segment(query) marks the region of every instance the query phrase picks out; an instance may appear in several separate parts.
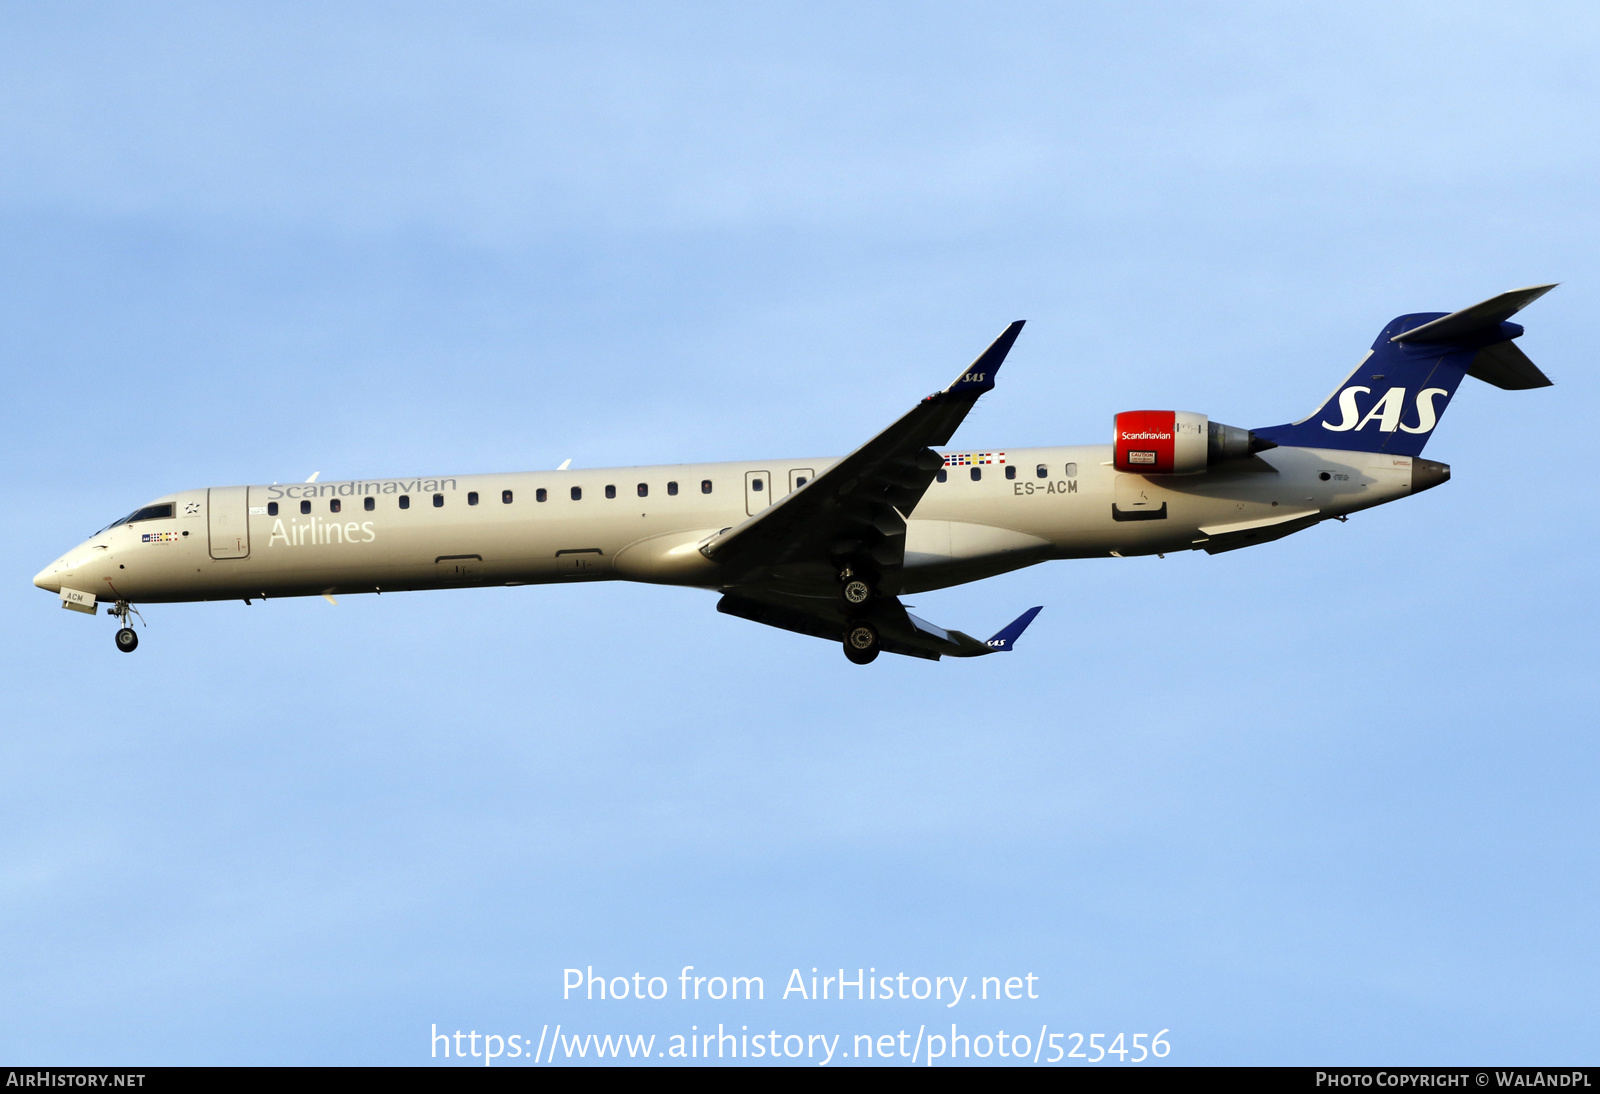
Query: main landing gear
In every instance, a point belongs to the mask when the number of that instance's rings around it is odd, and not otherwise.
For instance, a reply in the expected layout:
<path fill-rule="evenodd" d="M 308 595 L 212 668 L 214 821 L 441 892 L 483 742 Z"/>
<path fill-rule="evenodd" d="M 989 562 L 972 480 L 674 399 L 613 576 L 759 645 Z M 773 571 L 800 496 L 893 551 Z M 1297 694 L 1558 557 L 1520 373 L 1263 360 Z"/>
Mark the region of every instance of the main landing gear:
<path fill-rule="evenodd" d="M 125 653 L 132 653 L 138 647 L 138 635 L 131 626 L 131 616 L 139 616 L 141 623 L 143 621 L 136 608 L 128 602 L 119 600 L 108 613 L 122 624 L 115 636 L 115 644 L 118 650 Z"/>
<path fill-rule="evenodd" d="M 846 567 L 841 570 L 839 577 L 840 584 L 839 589 L 840 596 L 847 613 L 854 615 L 867 609 L 878 593 L 868 576 L 850 567 Z"/>
<path fill-rule="evenodd" d="M 840 595 L 847 609 L 856 609 L 864 607 L 872 600 L 874 593 L 871 585 L 865 579 L 854 577 L 844 581 L 840 588 Z"/>
<path fill-rule="evenodd" d="M 846 629 L 843 642 L 844 653 L 848 660 L 854 664 L 863 665 L 868 664 L 875 660 L 881 651 L 880 639 L 876 628 L 865 622 L 855 622 Z"/>
<path fill-rule="evenodd" d="M 847 564 L 841 567 L 838 575 L 839 594 L 847 621 L 843 637 L 843 649 L 848 660 L 855 664 L 866 665 L 876 659 L 881 649 L 880 637 L 876 628 L 866 620 L 878 596 L 872 573 L 866 568 Z"/>

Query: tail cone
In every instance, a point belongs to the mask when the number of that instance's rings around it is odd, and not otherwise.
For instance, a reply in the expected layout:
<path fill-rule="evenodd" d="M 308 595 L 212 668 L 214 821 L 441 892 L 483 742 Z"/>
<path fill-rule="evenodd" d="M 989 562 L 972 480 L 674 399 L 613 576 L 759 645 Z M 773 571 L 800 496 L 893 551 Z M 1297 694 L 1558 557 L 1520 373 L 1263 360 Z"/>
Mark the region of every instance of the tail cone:
<path fill-rule="evenodd" d="M 1451 473 L 1449 465 L 1427 459 L 1415 458 L 1413 462 L 1411 480 L 1411 492 L 1415 493 L 1430 489 L 1449 480 Z"/>

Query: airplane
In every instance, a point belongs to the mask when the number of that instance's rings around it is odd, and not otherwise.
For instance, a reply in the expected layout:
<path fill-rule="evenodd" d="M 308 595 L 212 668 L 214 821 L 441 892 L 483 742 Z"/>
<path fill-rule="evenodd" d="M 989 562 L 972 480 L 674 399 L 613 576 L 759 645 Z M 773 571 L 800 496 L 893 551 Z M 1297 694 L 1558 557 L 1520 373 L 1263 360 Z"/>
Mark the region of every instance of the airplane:
<path fill-rule="evenodd" d="M 593 469 L 397 478 L 214 487 L 167 494 L 135 509 L 52 562 L 33 579 L 67 609 L 93 615 L 107 603 L 121 652 L 137 648 L 136 604 L 392 592 L 477 586 L 512 586 L 612 579 L 697 587 L 720 593 L 719 612 L 840 644 L 851 663 L 868 664 L 882 651 L 931 660 L 1009 652 L 1042 608 L 1031 608 L 985 641 L 920 619 L 899 599 L 1057 559 L 1149 556 L 1184 550 L 1220 553 L 1266 542 L 1437 486 L 1451 477 L 1448 465 L 1420 457 L 1425 445 L 1466 375 L 1512 391 L 1552 385 L 1514 342 L 1524 331 L 1509 318 L 1556 286 L 1545 284 L 1506 292 L 1456 312 L 1403 314 L 1387 324 L 1356 367 L 1312 415 L 1291 423 L 1252 430 L 1220 424 L 1199 413 L 1143 410 L 1115 414 L 1111 445 L 953 451 L 946 446 L 978 398 L 989 391 L 1024 324 L 1015 321 L 953 381 L 847 456 Z"/>

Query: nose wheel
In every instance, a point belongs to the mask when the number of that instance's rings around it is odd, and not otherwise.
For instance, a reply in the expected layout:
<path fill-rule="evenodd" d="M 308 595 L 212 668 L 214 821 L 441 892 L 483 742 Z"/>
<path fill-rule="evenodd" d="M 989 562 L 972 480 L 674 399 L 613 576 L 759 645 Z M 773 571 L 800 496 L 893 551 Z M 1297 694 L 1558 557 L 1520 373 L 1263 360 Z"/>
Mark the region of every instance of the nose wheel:
<path fill-rule="evenodd" d="M 128 602 L 119 600 L 108 614 L 120 622 L 121 626 L 115 635 L 114 641 L 118 650 L 125 653 L 132 653 L 138 646 L 138 637 L 131 625 L 131 618 L 137 615 L 142 623 L 142 617 L 134 606 Z"/>

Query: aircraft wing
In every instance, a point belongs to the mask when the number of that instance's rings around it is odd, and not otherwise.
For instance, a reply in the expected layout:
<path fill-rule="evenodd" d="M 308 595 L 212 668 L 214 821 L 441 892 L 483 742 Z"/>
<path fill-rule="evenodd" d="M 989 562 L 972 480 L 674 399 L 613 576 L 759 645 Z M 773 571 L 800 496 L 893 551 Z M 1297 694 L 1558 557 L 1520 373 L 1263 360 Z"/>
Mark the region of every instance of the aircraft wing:
<path fill-rule="evenodd" d="M 893 424 L 800 489 L 700 547 L 703 555 L 722 566 L 731 586 L 757 582 L 776 568 L 807 564 L 836 571 L 839 565 L 869 557 L 877 568 L 880 593 L 890 597 L 900 588 L 899 573 L 904 557 L 906 520 L 945 462 L 932 447 L 946 444 L 978 398 L 994 387 L 996 373 L 1025 324 L 1014 321 L 948 388 L 929 396 Z"/>
<path fill-rule="evenodd" d="M 752 593 L 738 592 L 725 594 L 717 605 L 720 612 L 787 630 L 836 642 L 851 622 L 869 621 L 877 631 L 883 651 L 938 661 L 941 656 L 970 657 L 1010 651 L 1022 633 L 1042 609 L 1034 606 L 985 642 L 959 631 L 947 630 L 911 614 L 895 597 L 878 598 L 864 615 L 847 616 L 837 598 L 803 597 L 765 590 Z"/>

